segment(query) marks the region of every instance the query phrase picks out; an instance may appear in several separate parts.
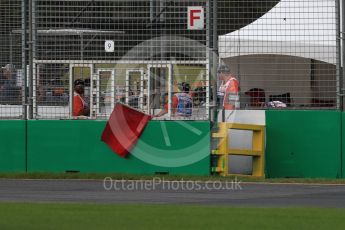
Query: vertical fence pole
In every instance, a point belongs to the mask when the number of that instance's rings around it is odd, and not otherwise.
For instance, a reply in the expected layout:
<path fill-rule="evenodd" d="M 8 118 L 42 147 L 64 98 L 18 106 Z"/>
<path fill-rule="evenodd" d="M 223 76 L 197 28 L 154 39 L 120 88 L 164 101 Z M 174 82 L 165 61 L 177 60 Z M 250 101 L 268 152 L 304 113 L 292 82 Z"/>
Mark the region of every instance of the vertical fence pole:
<path fill-rule="evenodd" d="M 22 85 L 22 118 L 23 120 L 27 120 L 27 82 L 28 80 L 26 64 L 27 66 L 27 14 L 28 2 L 27 0 L 23 0 L 22 3 L 22 17 L 21 21 L 22 25 L 22 35 L 21 33 L 22 39 L 22 70 L 22 74 L 23 78 Z M 28 135 L 27 137 L 28 133 L 27 121 L 25 121 L 25 172 L 29 171 L 28 170 Z"/>
<path fill-rule="evenodd" d="M 344 69 L 345 61 L 345 42 L 344 38 L 345 28 L 345 6 L 344 1 L 339 0 L 338 3 L 338 7 L 340 7 L 341 11 L 339 10 L 340 13 L 339 18 L 339 22 L 341 19 L 341 25 L 342 23 L 340 34 L 341 41 L 340 45 L 342 46 L 341 60 L 339 68 L 341 68 L 341 75 L 340 77 L 342 81 L 340 82 L 341 94 L 343 94 L 344 90 L 344 81 L 345 73 Z M 341 120 L 340 118 L 341 128 L 341 143 L 341 150 L 340 165 L 341 177 L 344 177 L 344 173 L 343 169 L 344 167 L 343 163 L 344 155 L 343 157 L 344 152 L 343 147 L 344 149 L 343 138 L 344 133 L 343 135 L 344 130 L 342 129 L 343 123 L 343 117 L 341 113 Z M 345 102 L 342 99 L 341 106 L 342 106 L 341 111 L 343 111 L 344 107 L 343 103 Z"/>
<path fill-rule="evenodd" d="M 27 70 L 26 66 L 27 62 L 27 55 L 26 57 L 27 51 L 27 25 L 26 21 L 27 17 L 27 9 L 28 5 L 27 4 L 27 0 L 23 0 L 22 3 L 22 22 L 21 20 L 22 26 L 22 74 L 23 78 L 22 87 L 22 117 L 23 119 L 27 119 Z"/>
<path fill-rule="evenodd" d="M 216 0 L 210 0 L 209 7 L 210 8 L 209 12 L 210 18 L 208 19 L 209 21 L 209 33 L 210 31 L 209 40 L 209 44 L 208 44 L 210 49 L 209 62 L 210 64 L 209 73 L 211 81 L 212 81 L 210 85 L 214 86 L 213 87 L 212 95 L 213 97 L 213 122 L 217 122 L 218 118 L 218 114 L 217 95 L 218 84 L 217 77 L 217 70 L 219 54 L 218 49 L 218 16 L 217 18 L 218 12 L 218 1 Z"/>
<path fill-rule="evenodd" d="M 343 94 L 344 90 L 344 85 L 345 73 L 344 69 L 345 59 L 345 35 L 344 37 L 345 29 L 345 6 L 344 1 L 338 0 L 339 13 L 339 23 L 341 22 L 340 21 L 341 20 L 342 27 L 340 33 L 341 42 L 339 42 L 339 44 L 342 48 L 341 51 L 341 60 L 339 68 L 341 69 L 340 84 L 341 94 Z M 345 110 L 344 109 L 344 104 L 343 106 L 344 101 L 343 100 L 343 95 L 342 97 L 341 106 L 341 111 Z M 339 27 L 340 29 L 340 24 Z M 341 12 L 340 10 L 341 8 Z"/>
<path fill-rule="evenodd" d="M 343 95 L 342 76 L 342 69 L 343 59 L 341 54 L 342 52 L 341 46 L 343 37 L 341 32 L 340 29 L 340 17 L 341 19 L 340 12 L 340 0 L 337 0 L 335 5 L 336 19 L 336 35 L 337 33 L 336 40 L 336 49 L 337 47 L 336 54 L 336 66 L 337 64 L 336 72 L 336 76 L 337 96 L 337 106 L 336 104 L 337 109 L 341 110 L 342 112 L 343 108 Z"/>
<path fill-rule="evenodd" d="M 32 119 L 33 117 L 33 0 L 29 0 L 29 39 L 28 43 L 29 51 L 29 71 L 28 75 L 29 85 L 28 106 L 29 106 L 28 119 Z"/>

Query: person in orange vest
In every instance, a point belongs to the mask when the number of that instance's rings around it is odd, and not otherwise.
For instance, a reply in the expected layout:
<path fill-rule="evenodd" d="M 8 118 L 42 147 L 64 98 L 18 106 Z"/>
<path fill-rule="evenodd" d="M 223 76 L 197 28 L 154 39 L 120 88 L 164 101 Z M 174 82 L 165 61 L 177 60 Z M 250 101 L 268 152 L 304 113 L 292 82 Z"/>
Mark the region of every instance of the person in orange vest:
<path fill-rule="evenodd" d="M 84 95 L 84 89 L 85 83 L 82 79 L 78 79 L 74 81 L 74 89 L 73 108 L 73 116 L 89 116 L 90 114 L 90 110 L 88 104 L 85 100 Z"/>
<path fill-rule="evenodd" d="M 218 91 L 218 95 L 219 105 L 226 110 L 230 110 L 239 109 L 239 83 L 235 76 L 231 73 L 229 68 L 225 65 L 221 65 L 218 69 L 217 74 L 218 72 L 218 77 L 221 82 L 221 84 Z"/>

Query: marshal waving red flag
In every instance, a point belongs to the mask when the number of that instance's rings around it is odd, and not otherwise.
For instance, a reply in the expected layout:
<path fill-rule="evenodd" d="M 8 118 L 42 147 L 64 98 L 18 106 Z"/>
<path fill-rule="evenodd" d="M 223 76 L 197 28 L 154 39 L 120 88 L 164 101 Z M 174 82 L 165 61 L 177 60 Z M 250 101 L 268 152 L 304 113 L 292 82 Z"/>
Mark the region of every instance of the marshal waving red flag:
<path fill-rule="evenodd" d="M 113 151 L 115 153 L 122 157 L 126 157 L 130 151 L 134 146 L 142 133 L 146 125 L 152 118 L 151 116 L 127 106 L 120 103 L 117 103 L 111 115 L 101 136 L 101 140 L 107 144 Z"/>

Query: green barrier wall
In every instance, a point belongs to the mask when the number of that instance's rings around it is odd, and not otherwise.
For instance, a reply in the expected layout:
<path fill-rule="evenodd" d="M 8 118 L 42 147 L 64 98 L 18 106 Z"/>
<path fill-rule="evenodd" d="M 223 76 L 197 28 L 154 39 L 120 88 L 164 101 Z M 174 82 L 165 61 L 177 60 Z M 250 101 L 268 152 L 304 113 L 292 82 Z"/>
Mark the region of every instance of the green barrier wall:
<path fill-rule="evenodd" d="M 26 172 L 26 159 L 28 172 L 62 172 L 69 171 L 92 172 L 111 172 L 152 174 L 157 172 L 175 174 L 208 175 L 210 166 L 209 151 L 210 145 L 209 122 L 178 122 L 168 121 L 164 122 L 154 121 L 149 122 L 140 140 L 128 158 L 124 159 L 117 156 L 99 139 L 105 125 L 105 121 L 75 120 L 67 121 L 28 121 L 28 148 L 26 153 L 26 121 L 10 120 L 0 120 L 0 172 Z M 341 130 L 345 130 L 345 113 L 334 111 L 266 111 L 266 175 L 271 178 L 284 177 L 323 177 L 330 178 L 345 177 L 345 157 L 341 155 L 341 147 L 345 145 L 345 135 L 341 136 Z M 165 139 L 163 133 L 165 129 L 169 140 Z"/>
<path fill-rule="evenodd" d="M 345 178 L 345 114 L 343 111 L 342 116 L 342 127 L 341 125 L 342 129 L 342 156 L 341 158 L 342 162 L 341 166 L 342 164 L 342 178 Z"/>
<path fill-rule="evenodd" d="M 26 153 L 25 149 L 26 147 L 25 143 L 26 143 L 25 121 L 19 120 L 0 120 L 0 172 L 25 172 L 26 168 Z"/>
<path fill-rule="evenodd" d="M 271 178 L 284 177 L 307 177 L 316 178 L 320 177 L 327 178 L 336 178 L 341 177 L 341 112 L 335 111 L 266 111 L 266 176 Z"/>
<path fill-rule="evenodd" d="M 110 150 L 106 144 L 100 141 L 101 134 L 107 122 L 103 121 L 80 120 L 53 121 L 28 121 L 28 172 L 60 172 L 71 171 L 104 173 L 109 172 L 150 174 L 157 173 L 209 175 L 210 167 L 210 123 L 195 121 L 191 122 L 159 121 L 152 121 L 148 123 L 139 141 L 128 158 L 124 159 L 116 155 Z M 166 132 L 168 139 L 164 137 L 163 132 Z"/>

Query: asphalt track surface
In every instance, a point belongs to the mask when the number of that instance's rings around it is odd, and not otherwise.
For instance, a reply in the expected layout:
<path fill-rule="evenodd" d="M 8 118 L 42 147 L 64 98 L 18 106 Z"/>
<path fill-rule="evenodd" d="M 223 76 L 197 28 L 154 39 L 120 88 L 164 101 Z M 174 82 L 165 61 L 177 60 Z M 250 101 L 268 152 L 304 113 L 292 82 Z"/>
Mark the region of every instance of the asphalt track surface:
<path fill-rule="evenodd" d="M 280 184 L 258 183 L 229 183 L 227 184 L 219 182 L 171 182 L 167 181 L 163 182 L 158 180 L 152 181 L 111 181 L 109 178 L 107 181 L 97 180 L 16 180 L 0 179 L 0 202 L 51 202 L 74 203 L 86 203 L 121 204 L 126 203 L 139 204 L 192 204 L 215 205 L 251 206 L 260 207 L 330 207 L 345 208 L 345 185 L 298 184 Z"/>

